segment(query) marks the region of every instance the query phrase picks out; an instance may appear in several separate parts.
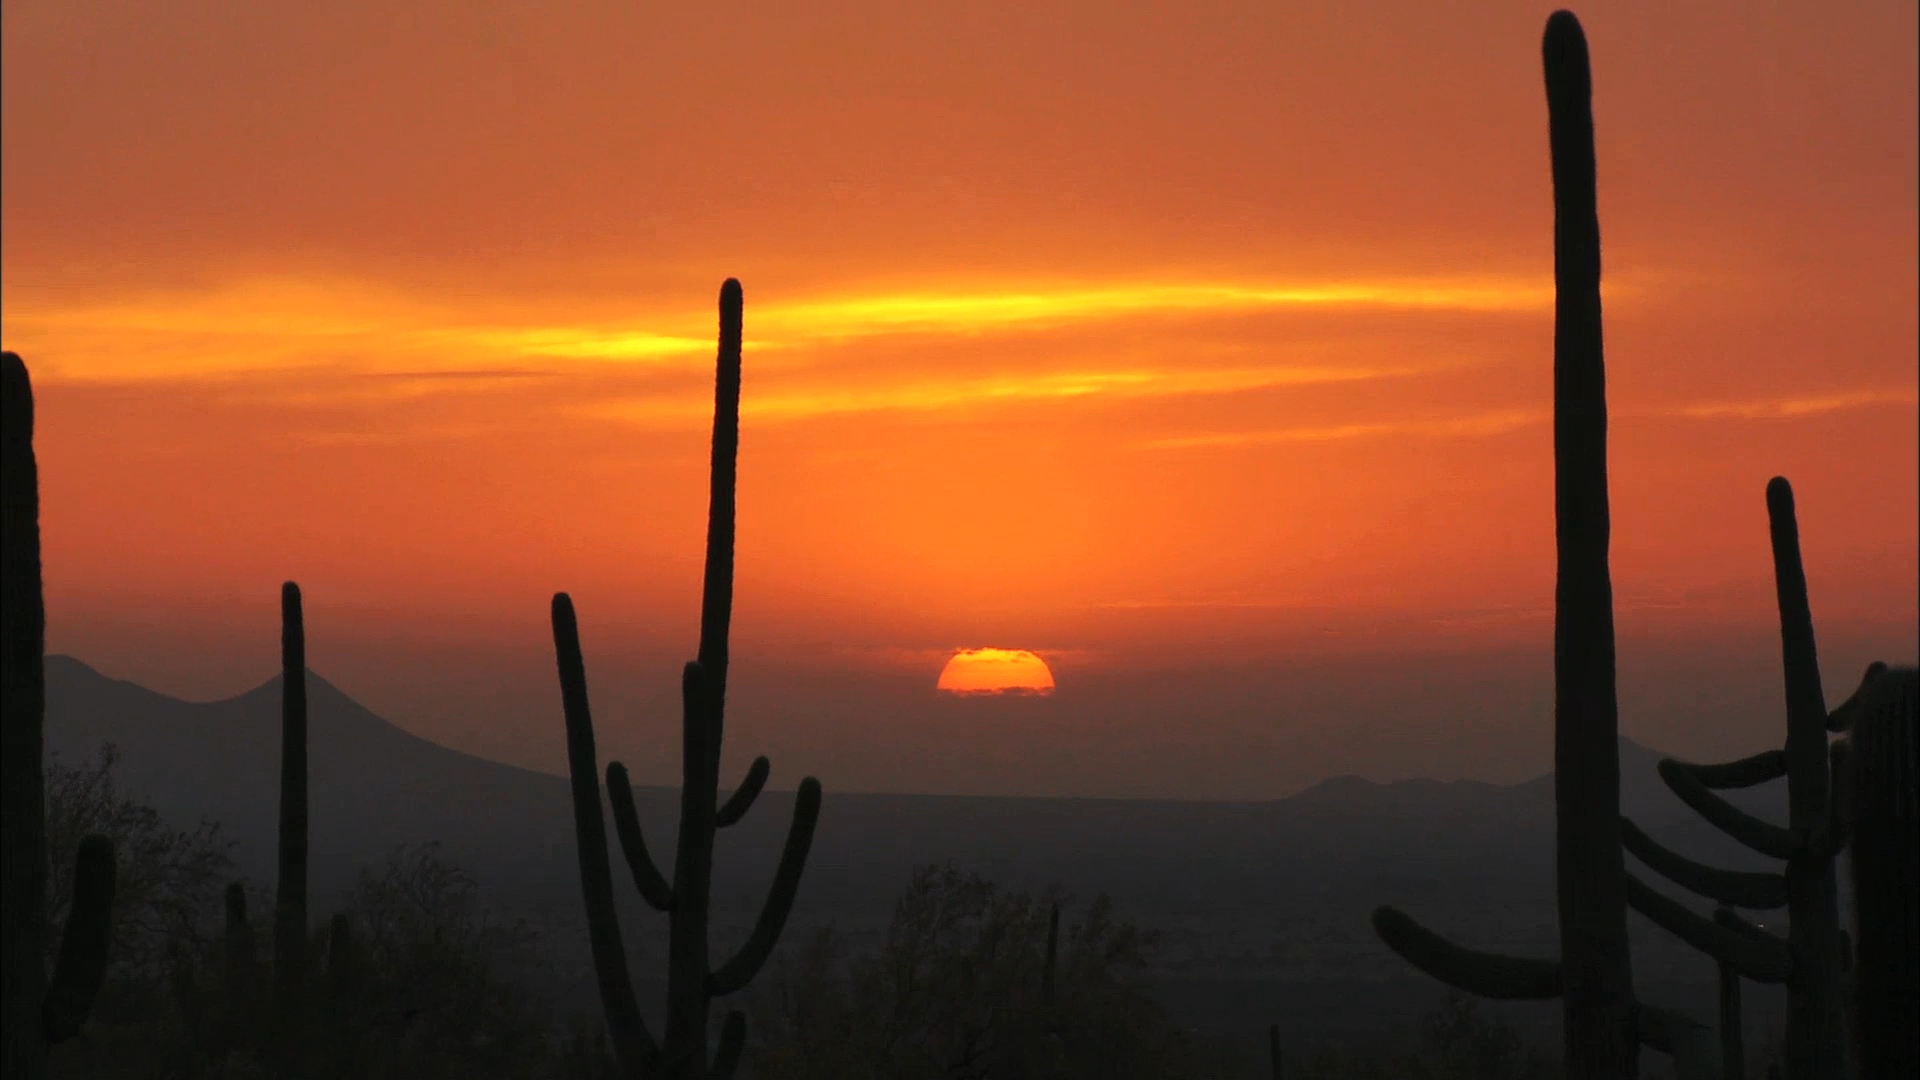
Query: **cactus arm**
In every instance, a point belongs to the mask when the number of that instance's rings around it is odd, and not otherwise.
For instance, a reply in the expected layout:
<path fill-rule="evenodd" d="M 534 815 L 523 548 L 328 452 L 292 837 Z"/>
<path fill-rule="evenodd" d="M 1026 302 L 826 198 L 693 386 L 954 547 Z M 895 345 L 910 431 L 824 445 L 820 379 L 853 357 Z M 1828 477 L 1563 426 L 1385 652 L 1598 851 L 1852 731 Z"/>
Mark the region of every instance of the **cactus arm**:
<path fill-rule="evenodd" d="M 1743 789 L 1778 779 L 1787 775 L 1787 758 L 1784 749 L 1775 748 L 1731 762 L 1712 764 L 1687 764 L 1695 778 L 1705 787 L 1716 790 Z"/>
<path fill-rule="evenodd" d="M 708 1073 L 709 1080 L 731 1080 L 737 1070 L 743 1051 L 746 1024 L 744 1014 L 738 1011 L 730 1011 L 723 1022 L 717 1049 Z"/>
<path fill-rule="evenodd" d="M 1428 975 L 1459 990 L 1495 1000 L 1548 1000 L 1562 996 L 1561 965 L 1552 961 L 1511 957 L 1459 947 L 1425 928 L 1395 908 L 1383 906 L 1374 910 L 1371 921 L 1377 934 L 1394 952 Z"/>
<path fill-rule="evenodd" d="M 1783 942 L 1761 940 L 1720 925 L 1698 915 L 1670 898 L 1658 893 L 1630 873 L 1625 875 L 1627 901 L 1630 906 L 1656 924 L 1717 961 L 1731 966 L 1743 976 L 1758 982 L 1779 984 L 1786 981 L 1793 971 L 1793 954 Z"/>
<path fill-rule="evenodd" d="M 1735 807 L 1710 791 L 1701 782 L 1690 764 L 1669 758 L 1659 762 L 1658 773 L 1675 795 L 1709 822 L 1737 841 L 1763 855 L 1784 860 L 1789 859 L 1800 845 L 1800 840 L 1792 830 L 1765 822 Z"/>
<path fill-rule="evenodd" d="M 1778 873 L 1729 871 L 1700 864 L 1664 847 L 1624 816 L 1620 819 L 1622 842 L 1626 850 L 1655 872 L 1689 891 L 1722 904 L 1751 909 L 1771 910 L 1786 906 L 1788 899 L 1785 877 Z"/>
<path fill-rule="evenodd" d="M 665 912 L 672 909 L 673 891 L 652 860 L 640 826 L 627 771 L 620 762 L 611 762 L 606 771 L 608 797 L 618 839 L 638 890 L 647 903 L 657 911 Z"/>
<path fill-rule="evenodd" d="M 1640 1005 L 1636 1012 L 1636 1030 L 1640 1041 L 1653 1049 L 1674 1057 L 1676 1077 L 1680 1080 L 1722 1080 L 1723 1069 L 1714 1063 L 1712 1052 L 1714 1041 L 1712 1028 L 1679 1012 L 1652 1006 Z"/>
<path fill-rule="evenodd" d="M 716 820 L 717 827 L 729 827 L 741 821 L 761 792 L 770 774 L 770 762 L 764 755 L 755 759 L 743 781 L 717 813 Z"/>
<path fill-rule="evenodd" d="M 822 796 L 821 786 L 816 778 L 808 777 L 800 784 L 790 831 L 765 904 L 749 937 L 737 954 L 708 977 L 709 996 L 725 996 L 745 987 L 767 960 L 789 916 L 813 838 Z"/>
<path fill-rule="evenodd" d="M 610 862 L 604 821 L 601 815 L 592 725 L 582 652 L 573 605 L 566 593 L 558 593 L 552 600 L 552 621 L 565 719 L 578 863 L 598 986 L 616 1058 L 627 1075 L 643 1075 L 658 1057 L 658 1049 L 641 1016 L 628 971 L 612 895 Z"/>
<path fill-rule="evenodd" d="M 84 837 L 78 848 L 72 899 L 56 965 L 46 991 L 42 1013 L 46 1042 L 54 1045 L 77 1034 L 92 1005 L 104 978 L 111 935 L 111 909 L 116 883 L 116 865 L 112 842 L 103 836 L 95 834 Z"/>

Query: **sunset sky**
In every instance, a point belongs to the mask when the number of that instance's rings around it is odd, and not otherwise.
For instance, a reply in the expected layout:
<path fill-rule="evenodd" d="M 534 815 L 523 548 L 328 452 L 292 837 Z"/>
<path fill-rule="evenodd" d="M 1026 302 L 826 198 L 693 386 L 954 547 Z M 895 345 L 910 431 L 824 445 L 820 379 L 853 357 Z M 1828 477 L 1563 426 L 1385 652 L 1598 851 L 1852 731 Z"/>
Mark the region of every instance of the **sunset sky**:
<path fill-rule="evenodd" d="M 447 745 L 553 771 L 565 768 L 546 599 L 564 589 L 576 600 L 606 744 L 650 781 L 675 775 L 677 665 L 695 649 L 718 286 L 729 275 L 745 285 L 745 347 L 731 756 L 771 751 L 777 788 L 810 771 L 833 789 L 1273 797 L 1339 772 L 1522 779 L 1547 767 L 1551 692 L 1551 201 L 1539 39 L 1549 7 L 1511 3 L 1008 2 L 743 4 L 8 0 L 4 10 L 1 320 L 37 384 L 49 646 L 156 689 L 205 700 L 241 692 L 274 673 L 278 583 L 304 586 L 314 669 L 394 722 Z M 1577 7 L 1593 48 L 1624 731 L 1670 751 L 1730 756 L 1778 741 L 1781 705 L 1763 486 L 1776 473 L 1794 481 L 1830 700 L 1848 693 L 1868 659 L 1913 662 L 1920 600 L 1916 5 L 1734 2 Z M 946 700 L 933 687 L 956 648 L 1033 649 L 1053 668 L 1052 696 Z"/>

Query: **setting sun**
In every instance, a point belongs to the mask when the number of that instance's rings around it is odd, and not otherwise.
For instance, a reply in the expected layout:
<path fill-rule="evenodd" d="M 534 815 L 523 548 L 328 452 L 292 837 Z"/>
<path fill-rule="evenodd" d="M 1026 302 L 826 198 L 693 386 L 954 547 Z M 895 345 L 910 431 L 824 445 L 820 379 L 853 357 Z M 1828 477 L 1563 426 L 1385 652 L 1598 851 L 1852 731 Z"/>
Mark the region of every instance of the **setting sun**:
<path fill-rule="evenodd" d="M 992 648 L 958 650 L 948 661 L 939 677 L 937 687 L 940 692 L 963 695 L 992 694 L 1047 695 L 1053 692 L 1055 684 L 1051 671 L 1042 659 L 1030 651 Z"/>

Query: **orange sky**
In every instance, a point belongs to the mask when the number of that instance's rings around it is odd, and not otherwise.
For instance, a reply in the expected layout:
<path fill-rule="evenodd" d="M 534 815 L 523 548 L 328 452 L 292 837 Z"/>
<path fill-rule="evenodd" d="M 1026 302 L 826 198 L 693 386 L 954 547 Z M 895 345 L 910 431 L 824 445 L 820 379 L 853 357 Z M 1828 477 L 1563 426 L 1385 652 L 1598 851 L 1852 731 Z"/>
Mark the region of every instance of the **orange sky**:
<path fill-rule="evenodd" d="M 610 739 L 646 742 L 694 640 L 717 286 L 732 274 L 747 291 L 736 647 L 764 668 L 822 675 L 799 720 L 742 699 L 742 720 L 838 786 L 1220 794 L 1213 757 L 1251 763 L 1231 793 L 1274 795 L 1332 771 L 1519 776 L 1545 764 L 1537 714 L 1516 718 L 1525 752 L 1444 751 L 1511 649 L 1539 653 L 1551 591 L 1551 214 L 1538 40 L 1547 9 L 1515 4 L 1020 3 L 739 5 L 185 2 L 10 1 L 4 9 L 3 304 L 5 346 L 26 355 L 39 390 L 50 645 L 160 689 L 208 697 L 239 691 L 271 672 L 275 586 L 289 576 L 306 587 L 318 669 L 399 723 L 447 743 L 549 768 L 561 762 L 544 611 L 554 589 L 575 595 L 589 652 L 635 656 L 631 711 L 612 713 Z M 1623 674 L 1666 702 L 1622 723 L 1673 748 L 1749 749 L 1774 721 L 1685 720 L 1686 693 L 1631 668 L 1639 638 L 1734 650 L 1702 685 L 1729 686 L 1767 658 L 1772 603 L 1762 487 L 1777 472 L 1797 485 L 1815 610 L 1836 685 L 1874 655 L 1912 659 L 1919 606 L 1916 7 L 1912 5 L 1595 4 L 1579 9 L 1594 52 Z M 1127 721 L 1135 764 L 1075 764 L 1074 740 L 1117 741 L 1082 688 L 1140 674 L 1305 664 L 1338 700 L 1334 657 L 1474 655 L 1452 711 L 1383 700 L 1385 737 L 1328 735 L 1315 754 L 1245 751 L 1308 725 L 1297 683 Z M 947 653 L 962 645 L 1037 649 L 1061 680 L 1054 698 L 1018 704 L 1064 748 L 1058 766 L 1010 777 L 984 764 L 1036 737 L 1017 725 L 982 741 L 972 766 L 900 776 L 889 759 L 944 731 L 931 686 Z M 861 710 L 866 678 L 924 681 L 927 701 Z"/>

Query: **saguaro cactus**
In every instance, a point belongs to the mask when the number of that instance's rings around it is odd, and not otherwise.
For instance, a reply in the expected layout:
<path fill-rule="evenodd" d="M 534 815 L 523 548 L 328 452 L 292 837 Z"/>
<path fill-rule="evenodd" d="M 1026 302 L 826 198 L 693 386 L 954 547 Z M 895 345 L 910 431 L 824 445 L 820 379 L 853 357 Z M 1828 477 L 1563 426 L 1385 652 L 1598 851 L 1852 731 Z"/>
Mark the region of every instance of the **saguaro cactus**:
<path fill-rule="evenodd" d="M 224 946 L 220 972 L 227 1022 L 218 1030 L 221 1046 L 203 1048 L 217 1054 L 241 1045 L 262 1048 L 275 1071 L 296 1072 L 307 1067 L 318 1043 L 325 1040 L 321 1003 L 308 970 L 316 964 L 316 939 L 308 916 L 308 874 L 310 842 L 307 673 L 302 592 L 296 582 L 286 581 L 281 587 L 281 742 L 275 895 L 269 922 L 271 938 L 266 960 L 257 955 L 255 929 L 248 915 L 244 888 L 238 881 L 227 886 Z M 344 915 L 335 915 L 334 927 L 344 926 Z"/>
<path fill-rule="evenodd" d="M 1785 985 L 1789 995 L 1783 1059 L 1786 1080 L 1845 1080 L 1841 946 L 1834 861 L 1843 841 L 1830 791 L 1829 717 L 1824 702 L 1792 490 L 1786 479 L 1777 476 L 1768 483 L 1767 499 L 1781 630 L 1787 709 L 1786 746 L 1726 764 L 1694 765 L 1667 758 L 1658 771 L 1675 794 L 1721 830 L 1752 849 L 1785 861 L 1784 873 L 1741 873 L 1707 867 L 1667 849 L 1623 818 L 1622 842 L 1640 861 L 1677 884 L 1728 907 L 1789 910 L 1790 929 L 1785 940 L 1749 924 L 1727 909 L 1709 921 L 1628 876 L 1628 902 L 1652 921 L 1715 958 L 1724 982 L 1730 975 Z M 1714 794 L 1714 790 L 1752 786 L 1785 776 L 1788 785 L 1789 823 L 1786 829 L 1754 818 Z"/>
<path fill-rule="evenodd" d="M 1618 731 L 1612 594 L 1608 561 L 1610 530 L 1606 464 L 1606 412 L 1600 288 L 1600 261 L 1589 57 L 1583 30 L 1571 12 L 1557 11 L 1547 21 L 1542 48 L 1548 103 L 1555 215 L 1556 326 L 1554 348 L 1554 419 L 1557 573 L 1555 633 L 1555 789 L 1559 960 L 1519 959 L 1468 950 L 1449 943 L 1391 907 L 1375 909 L 1373 926 L 1387 944 L 1415 966 L 1456 988 L 1495 999 L 1562 999 L 1567 1073 L 1578 1080 L 1628 1080 L 1636 1075 L 1640 1042 L 1676 1055 L 1687 1075 L 1714 1075 L 1705 1027 L 1676 1014 L 1635 1004 L 1625 918 L 1626 882 L 1620 845 Z"/>
<path fill-rule="evenodd" d="M 285 1028 L 299 1007 L 307 952 L 307 880 L 309 836 L 308 802 L 306 665 L 302 600 L 299 586 L 290 580 L 282 585 L 282 739 L 273 952 L 274 956 L 273 1002 L 276 1022 Z"/>
<path fill-rule="evenodd" d="M 1863 1080 L 1920 1076 L 1920 1048 L 1913 1036 L 1914 1017 L 1920 1014 L 1920 894 L 1920 816 L 1920 669 L 1874 664 L 1856 694 L 1834 712 L 1834 725 L 1847 731 L 1846 751 L 1836 772 L 1843 825 L 1851 837 L 1854 918 L 1853 1007 L 1852 1031 L 1856 1062 Z"/>
<path fill-rule="evenodd" d="M 0 867 L 0 1061 L 0 1076 L 37 1080 L 45 1075 L 48 1047 L 78 1033 L 105 974 L 116 869 L 111 842 L 101 835 L 87 835 L 79 845 L 70 911 L 52 978 L 45 971 L 47 861 L 43 762 L 45 622 L 38 515 L 37 464 L 33 447 L 34 406 L 29 372 L 17 353 L 0 354 L 0 605 Z"/>
<path fill-rule="evenodd" d="M 656 867 L 645 843 L 626 771 L 619 762 L 608 763 L 605 782 L 619 840 L 639 892 L 651 907 L 668 914 L 670 929 L 667 1018 L 662 1041 L 655 1042 L 640 1013 L 628 971 L 611 891 L 611 876 L 583 657 L 573 603 L 565 592 L 553 596 L 552 619 L 566 727 L 578 857 L 596 975 L 617 1061 L 625 1074 L 638 1080 L 726 1080 L 736 1068 L 744 1041 L 745 1017 L 737 1011 L 727 1014 L 711 1065 L 707 1056 L 709 999 L 742 990 L 764 965 L 789 915 L 812 840 L 821 801 L 821 784 L 811 776 L 802 780 L 785 847 L 764 907 L 742 949 L 717 968 L 709 968 L 708 919 L 715 830 L 740 822 L 762 789 L 770 772 L 768 760 L 760 756 L 724 806 L 717 799 L 732 588 L 735 492 L 743 301 L 739 282 L 730 279 L 722 286 L 712 451 L 710 500 L 699 654 L 683 671 L 683 782 L 674 875 L 670 882 Z"/>

